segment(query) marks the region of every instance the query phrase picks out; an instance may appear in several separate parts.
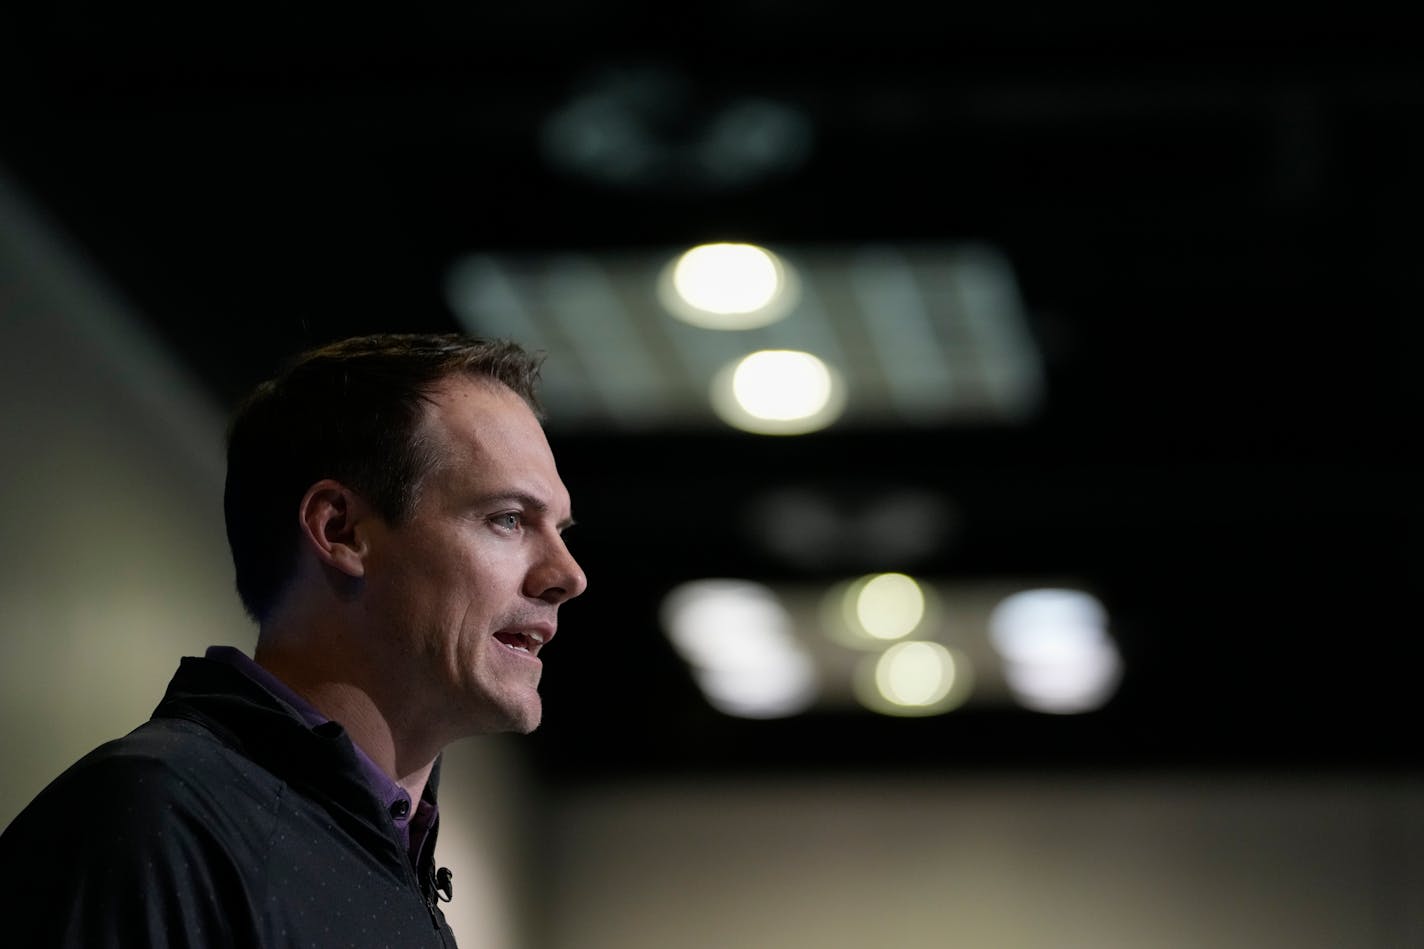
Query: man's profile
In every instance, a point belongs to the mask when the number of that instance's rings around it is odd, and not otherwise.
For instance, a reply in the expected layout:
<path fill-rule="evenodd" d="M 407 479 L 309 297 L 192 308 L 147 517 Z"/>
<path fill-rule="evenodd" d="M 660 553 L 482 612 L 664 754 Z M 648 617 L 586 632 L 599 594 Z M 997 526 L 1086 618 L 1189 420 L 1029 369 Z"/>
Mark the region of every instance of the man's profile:
<path fill-rule="evenodd" d="M 0 835 L 0 900 L 6 911 L 5 944 L 21 946 L 451 946 L 455 942 L 438 905 L 451 883 L 435 862 L 439 754 L 461 736 L 533 730 L 541 721 L 540 652 L 556 632 L 559 605 L 583 592 L 587 581 L 561 536 L 571 522 L 571 503 L 542 430 L 537 396 L 538 360 L 513 343 L 447 335 L 388 334 L 340 341 L 304 354 L 245 400 L 230 424 L 224 510 L 239 596 L 260 629 L 253 657 L 226 646 L 183 659 L 151 720 L 93 751 L 50 784 Z"/>

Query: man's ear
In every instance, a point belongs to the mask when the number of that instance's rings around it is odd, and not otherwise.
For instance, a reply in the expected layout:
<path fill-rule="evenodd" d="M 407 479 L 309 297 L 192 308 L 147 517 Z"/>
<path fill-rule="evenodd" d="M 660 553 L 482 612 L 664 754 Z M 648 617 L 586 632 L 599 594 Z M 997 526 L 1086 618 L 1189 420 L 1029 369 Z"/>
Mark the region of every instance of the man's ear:
<path fill-rule="evenodd" d="M 306 545 L 321 563 L 353 578 L 364 577 L 364 559 L 368 549 L 365 521 L 370 517 L 369 508 L 359 494 L 332 478 L 313 483 L 302 499 L 299 511 L 300 525 Z"/>

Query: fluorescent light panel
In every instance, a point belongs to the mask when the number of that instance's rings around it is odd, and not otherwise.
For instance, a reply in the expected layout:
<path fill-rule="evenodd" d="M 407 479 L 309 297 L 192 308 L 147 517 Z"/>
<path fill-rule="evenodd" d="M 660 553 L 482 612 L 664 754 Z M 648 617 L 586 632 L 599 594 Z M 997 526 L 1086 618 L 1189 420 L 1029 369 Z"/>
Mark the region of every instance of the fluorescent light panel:
<path fill-rule="evenodd" d="M 842 424 L 931 425 L 952 422 L 1015 422 L 1032 414 L 1042 394 L 1042 362 L 1027 325 L 1011 266 L 999 251 L 983 245 L 882 245 L 778 247 L 774 252 L 800 276 L 798 303 L 784 318 L 765 326 L 733 331 L 698 328 L 676 320 L 659 300 L 659 278 L 684 247 L 637 253 L 564 253 L 544 257 L 475 253 L 454 262 L 447 277 L 447 300 L 464 329 L 479 335 L 506 336 L 546 353 L 543 393 L 552 428 L 599 424 L 627 430 L 690 430 L 722 426 L 708 403 L 713 379 L 724 365 L 756 350 L 789 349 L 813 353 L 838 371 L 846 384 L 847 404 Z"/>

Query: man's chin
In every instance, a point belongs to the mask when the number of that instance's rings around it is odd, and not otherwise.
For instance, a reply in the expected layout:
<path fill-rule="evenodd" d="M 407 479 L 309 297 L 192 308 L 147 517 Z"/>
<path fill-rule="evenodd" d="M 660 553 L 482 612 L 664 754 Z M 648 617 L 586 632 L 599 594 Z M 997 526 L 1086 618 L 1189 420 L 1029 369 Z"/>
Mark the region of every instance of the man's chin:
<path fill-rule="evenodd" d="M 540 725 L 542 717 L 542 702 L 538 692 L 531 688 L 527 690 L 513 690 L 492 694 L 488 692 L 469 695 L 466 701 L 471 703 L 465 727 L 466 735 L 485 735 L 503 733 L 530 734 Z"/>
<path fill-rule="evenodd" d="M 536 730 L 541 723 L 542 717 L 542 710 L 541 703 L 536 700 L 530 705 L 526 705 L 518 709 L 512 710 L 508 720 L 508 724 L 504 731 L 522 734 L 529 734 Z"/>
<path fill-rule="evenodd" d="M 494 731 L 506 733 L 529 734 L 536 730 L 541 723 L 542 717 L 542 704 L 537 695 L 531 700 L 527 699 L 507 704 L 502 710 L 501 723 Z"/>
<path fill-rule="evenodd" d="M 529 734 L 535 731 L 539 727 L 542 722 L 542 703 L 536 703 L 532 713 L 527 720 L 526 725 L 521 734 Z"/>

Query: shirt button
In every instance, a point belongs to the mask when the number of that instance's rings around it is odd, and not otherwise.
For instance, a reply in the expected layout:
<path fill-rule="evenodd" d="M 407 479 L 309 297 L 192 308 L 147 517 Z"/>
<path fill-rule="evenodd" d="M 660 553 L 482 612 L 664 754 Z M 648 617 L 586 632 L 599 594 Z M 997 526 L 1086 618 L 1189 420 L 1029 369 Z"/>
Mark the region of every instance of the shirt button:
<path fill-rule="evenodd" d="M 404 798 L 400 798 L 390 805 L 390 813 L 392 817 L 398 820 L 406 818 L 410 811 L 410 802 Z"/>

